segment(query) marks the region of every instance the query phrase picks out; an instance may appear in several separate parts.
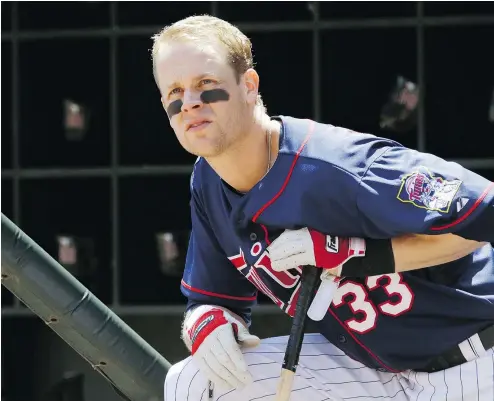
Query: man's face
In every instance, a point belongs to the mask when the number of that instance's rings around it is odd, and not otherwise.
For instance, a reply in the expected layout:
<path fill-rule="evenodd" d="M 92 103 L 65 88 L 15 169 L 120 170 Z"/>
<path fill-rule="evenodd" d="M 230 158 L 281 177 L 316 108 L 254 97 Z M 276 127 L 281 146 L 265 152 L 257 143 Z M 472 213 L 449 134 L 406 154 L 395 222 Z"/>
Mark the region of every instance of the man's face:
<path fill-rule="evenodd" d="M 226 52 L 223 47 L 211 45 L 201 46 L 194 43 L 173 42 L 162 46 L 156 60 L 156 73 L 162 98 L 162 104 L 167 113 L 172 127 L 179 141 L 185 150 L 197 156 L 210 157 L 218 156 L 246 135 L 253 118 L 253 108 L 257 94 L 257 83 L 243 76 L 238 84 L 233 70 L 227 62 Z"/>

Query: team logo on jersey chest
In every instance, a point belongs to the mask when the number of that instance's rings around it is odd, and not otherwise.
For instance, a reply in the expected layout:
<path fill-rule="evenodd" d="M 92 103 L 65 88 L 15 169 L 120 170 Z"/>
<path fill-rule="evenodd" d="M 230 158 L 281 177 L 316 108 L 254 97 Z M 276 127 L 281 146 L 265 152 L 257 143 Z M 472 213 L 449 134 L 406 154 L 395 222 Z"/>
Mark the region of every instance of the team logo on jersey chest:
<path fill-rule="evenodd" d="M 448 213 L 452 202 L 462 183 L 460 180 L 446 180 L 441 177 L 435 176 L 426 167 L 421 167 L 420 169 L 404 176 L 397 196 L 397 199 L 405 203 L 411 203 L 417 207 L 433 211 L 437 211 L 443 213 Z"/>
<path fill-rule="evenodd" d="M 301 268 L 300 267 L 287 271 L 277 272 L 272 269 L 268 252 L 262 248 L 261 242 L 256 242 L 250 250 L 251 256 L 256 257 L 255 261 L 251 264 L 248 263 L 242 248 L 239 247 L 239 253 L 228 258 L 237 269 L 241 273 L 260 291 L 270 298 L 274 303 L 288 314 L 293 317 L 300 287 Z"/>

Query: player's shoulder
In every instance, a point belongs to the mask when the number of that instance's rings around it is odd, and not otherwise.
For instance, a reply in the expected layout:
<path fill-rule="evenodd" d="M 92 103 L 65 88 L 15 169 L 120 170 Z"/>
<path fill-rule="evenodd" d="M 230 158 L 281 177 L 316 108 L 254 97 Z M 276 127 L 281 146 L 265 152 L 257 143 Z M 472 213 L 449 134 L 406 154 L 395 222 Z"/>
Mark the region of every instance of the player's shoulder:
<path fill-rule="evenodd" d="M 373 134 L 359 132 L 346 128 L 307 119 L 302 119 L 286 116 L 277 117 L 282 123 L 283 128 L 282 135 L 282 141 L 280 148 L 280 154 L 290 155 L 321 162 L 319 164 L 326 165 L 330 168 L 336 168 L 357 173 L 360 170 L 364 171 L 373 161 L 391 147 L 404 147 L 399 143 L 387 138 L 380 137 Z"/>

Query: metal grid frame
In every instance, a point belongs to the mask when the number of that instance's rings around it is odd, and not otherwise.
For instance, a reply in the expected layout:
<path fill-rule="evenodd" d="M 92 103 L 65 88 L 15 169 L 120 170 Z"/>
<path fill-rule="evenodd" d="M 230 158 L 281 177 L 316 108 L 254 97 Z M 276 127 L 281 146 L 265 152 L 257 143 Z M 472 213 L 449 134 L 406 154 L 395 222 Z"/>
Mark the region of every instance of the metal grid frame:
<path fill-rule="evenodd" d="M 111 308 L 121 315 L 145 315 L 182 314 L 184 308 L 179 305 L 136 306 L 125 306 L 120 304 L 119 289 L 119 257 L 118 178 L 126 176 L 141 176 L 190 174 L 193 166 L 173 165 L 133 167 L 119 166 L 118 150 L 117 65 L 117 38 L 154 34 L 162 28 L 153 26 L 120 28 L 117 24 L 117 5 L 114 1 L 110 5 L 110 27 L 101 29 L 56 30 L 52 31 L 19 31 L 18 22 L 18 5 L 16 1 L 12 5 L 12 28 L 10 33 L 2 33 L 2 42 L 10 42 L 12 46 L 12 77 L 13 83 L 12 106 L 12 169 L 2 170 L 2 178 L 13 179 L 13 220 L 20 226 L 22 221 L 20 206 L 20 179 L 27 179 L 83 177 L 111 177 L 112 240 L 112 276 L 113 296 Z M 50 40 L 62 38 L 110 38 L 111 144 L 111 168 L 95 168 L 21 169 L 19 161 L 19 46 L 23 40 Z M 494 25 L 494 15 L 428 17 L 424 16 L 423 2 L 416 2 L 416 17 L 379 18 L 360 20 L 348 20 L 336 21 L 320 19 L 319 2 L 310 3 L 313 21 L 293 22 L 289 21 L 268 23 L 245 22 L 236 24 L 243 31 L 248 33 L 259 32 L 301 31 L 312 32 L 313 56 L 313 115 L 317 121 L 321 115 L 320 78 L 320 48 L 319 44 L 321 31 L 336 29 L 367 29 L 415 27 L 417 42 L 417 83 L 421 89 L 418 112 L 417 147 L 419 151 L 426 151 L 426 140 L 424 94 L 425 73 L 424 34 L 425 27 Z M 455 159 L 465 167 L 476 169 L 494 168 L 494 158 Z M 2 316 L 33 316 L 28 309 L 21 307 L 19 299 L 14 298 L 14 307 L 2 308 Z M 268 314 L 278 313 L 279 309 L 267 304 L 255 308 L 254 313 Z M 210 11 L 212 15 L 218 15 L 218 4 L 213 0 Z"/>

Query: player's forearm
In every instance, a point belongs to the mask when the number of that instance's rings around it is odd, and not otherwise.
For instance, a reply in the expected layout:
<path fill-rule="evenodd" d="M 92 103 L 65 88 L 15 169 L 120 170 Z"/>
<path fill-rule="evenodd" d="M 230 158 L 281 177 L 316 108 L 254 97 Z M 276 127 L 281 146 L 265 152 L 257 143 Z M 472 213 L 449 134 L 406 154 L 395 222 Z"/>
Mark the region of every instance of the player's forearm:
<path fill-rule="evenodd" d="M 468 255 L 480 247 L 484 245 L 484 243 L 466 239 L 453 234 L 435 235 L 415 235 L 406 235 L 392 239 L 392 247 L 395 265 L 395 272 L 402 272 L 440 265 L 457 260 Z"/>
<path fill-rule="evenodd" d="M 363 277 L 402 272 L 435 266 L 454 261 L 466 256 L 485 244 L 481 242 L 471 240 L 452 234 L 434 235 L 408 234 L 388 240 L 366 239 L 366 247 L 365 256 L 354 257 L 346 261 L 338 272 L 338 276 L 349 277 Z"/>

